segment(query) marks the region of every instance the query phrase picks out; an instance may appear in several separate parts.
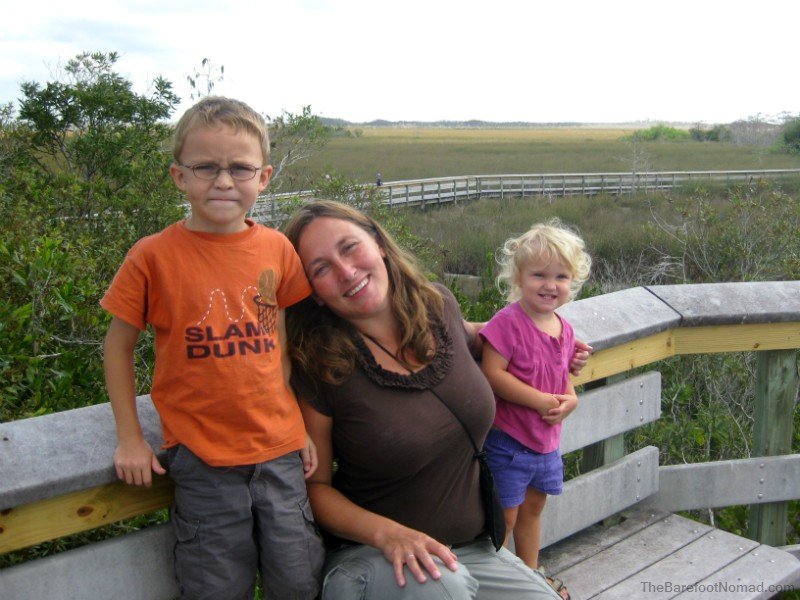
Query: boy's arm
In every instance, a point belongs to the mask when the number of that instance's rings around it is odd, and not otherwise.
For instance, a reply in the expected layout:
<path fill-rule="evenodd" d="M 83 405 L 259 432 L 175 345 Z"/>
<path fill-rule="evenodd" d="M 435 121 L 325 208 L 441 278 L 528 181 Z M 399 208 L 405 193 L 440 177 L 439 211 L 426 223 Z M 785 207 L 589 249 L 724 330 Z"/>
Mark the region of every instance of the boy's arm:
<path fill-rule="evenodd" d="M 159 462 L 150 446 L 144 438 L 137 412 L 135 396 L 134 353 L 139 334 L 138 329 L 114 316 L 111 322 L 104 343 L 104 366 L 106 387 L 116 424 L 118 444 L 114 454 L 114 462 L 118 478 L 130 484 L 150 486 L 152 481 L 152 470 L 161 475 L 166 472 Z"/>
<path fill-rule="evenodd" d="M 495 394 L 507 401 L 522 405 L 535 410 L 544 416 L 550 410 L 558 407 L 560 403 L 553 394 L 543 393 L 520 380 L 508 371 L 508 361 L 493 347 L 489 341 L 484 340 L 481 367 Z"/>

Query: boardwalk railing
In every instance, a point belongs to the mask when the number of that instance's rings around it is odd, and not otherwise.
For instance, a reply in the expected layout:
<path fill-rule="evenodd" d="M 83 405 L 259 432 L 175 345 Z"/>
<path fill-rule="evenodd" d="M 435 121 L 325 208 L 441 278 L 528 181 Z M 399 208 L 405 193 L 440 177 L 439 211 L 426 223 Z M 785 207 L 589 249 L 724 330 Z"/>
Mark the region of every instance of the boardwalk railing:
<path fill-rule="evenodd" d="M 385 203 L 391 207 L 402 206 L 425 206 L 486 198 L 527 197 L 534 196 L 557 197 L 573 195 L 620 194 L 642 191 L 668 190 L 694 181 L 747 182 L 765 178 L 800 177 L 800 169 L 774 169 L 769 170 L 693 171 L 583 173 L 482 175 L 449 177 L 387 182 L 379 188 Z M 313 199 L 313 191 L 299 192 L 263 196 L 252 212 L 255 219 L 265 222 L 272 222 L 286 217 L 281 205 L 285 200 L 294 198 Z"/>
<path fill-rule="evenodd" d="M 583 450 L 584 473 L 566 483 L 563 495 L 549 500 L 543 520 L 546 564 L 556 573 L 567 572 L 574 598 L 634 596 L 643 571 L 649 573 L 647 581 L 713 582 L 745 577 L 774 585 L 800 585 L 798 548 L 775 549 L 785 545 L 788 501 L 800 499 L 800 454 L 791 453 L 792 430 L 798 391 L 797 350 L 800 346 L 800 281 L 638 287 L 571 303 L 560 310 L 574 324 L 577 335 L 596 349 L 576 383 L 588 385 L 574 414 L 564 423 L 563 451 Z M 156 476 L 152 489 L 140 489 L 117 482 L 112 462 L 116 439 L 110 406 L 104 404 L 0 425 L 0 554 L 167 507 L 173 496 L 169 478 Z M 660 465 L 657 447 L 625 448 L 623 433 L 660 418 L 661 374 L 640 369 L 675 355 L 755 351 L 757 355 L 755 423 L 750 458 L 685 465 Z M 176 595 L 171 559 L 172 529 L 165 524 L 0 570 L 0 589 L 4 599 L 75 597 L 87 599 L 117 597 L 122 589 L 126 598 L 169 598 Z M 670 511 L 751 504 L 751 541 L 672 515 Z M 160 442 L 160 423 L 148 396 L 136 399 L 147 439 L 156 448 Z M 625 510 L 635 514 L 600 535 L 593 524 Z M 769 598 L 767 592 L 726 597 Z M 630 370 L 644 371 L 624 379 Z M 590 542 L 575 541 L 587 534 Z"/>

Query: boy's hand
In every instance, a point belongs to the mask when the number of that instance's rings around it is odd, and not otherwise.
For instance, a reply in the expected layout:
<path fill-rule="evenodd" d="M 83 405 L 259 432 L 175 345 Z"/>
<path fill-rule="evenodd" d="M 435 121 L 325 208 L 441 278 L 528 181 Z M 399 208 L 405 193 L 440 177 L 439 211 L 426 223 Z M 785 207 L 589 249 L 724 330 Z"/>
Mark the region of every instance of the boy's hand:
<path fill-rule="evenodd" d="M 553 425 L 561 422 L 574 411 L 577 406 L 578 400 L 577 395 L 567 394 L 555 394 L 554 397 L 559 402 L 559 406 L 551 409 L 544 415 L 542 415 L 542 420 L 551 425 Z"/>
<path fill-rule="evenodd" d="M 318 458 L 316 446 L 307 433 L 306 438 L 306 446 L 300 450 L 300 456 L 303 463 L 304 475 L 307 480 L 317 470 L 318 463 Z"/>
<path fill-rule="evenodd" d="M 570 373 L 575 376 L 579 375 L 584 366 L 586 365 L 588 358 L 592 351 L 592 347 L 580 340 L 575 339 L 575 351 L 570 363 Z"/>
<path fill-rule="evenodd" d="M 120 442 L 114 453 L 114 462 L 118 478 L 129 484 L 151 487 L 152 481 L 152 472 L 162 475 L 166 473 L 149 444 L 143 438 L 134 442 Z"/>

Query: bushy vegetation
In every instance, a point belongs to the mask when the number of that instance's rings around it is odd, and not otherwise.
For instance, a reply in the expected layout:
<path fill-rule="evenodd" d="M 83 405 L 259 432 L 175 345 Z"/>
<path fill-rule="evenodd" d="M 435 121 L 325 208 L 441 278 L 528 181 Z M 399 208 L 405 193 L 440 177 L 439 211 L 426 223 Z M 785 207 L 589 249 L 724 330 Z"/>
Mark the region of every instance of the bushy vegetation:
<path fill-rule="evenodd" d="M 178 101 L 168 82 L 156 78 L 148 95 L 135 94 L 130 83 L 114 71 L 117 54 L 82 54 L 66 64 L 62 79 L 44 84 L 24 82 L 18 116 L 6 106 L 0 130 L 0 231 L 0 286 L 4 291 L 0 306 L 0 395 L 0 420 L 7 420 L 77 407 L 104 400 L 100 346 L 107 322 L 97 303 L 129 247 L 136 239 L 158 230 L 183 214 L 179 198 L 168 178 L 168 154 L 163 150 L 171 131 L 165 121 Z M 140 346 L 139 367 L 146 370 L 151 360 L 147 344 Z"/>
<path fill-rule="evenodd" d="M 718 124 L 710 128 L 706 128 L 699 126 L 694 127 L 689 129 L 689 135 L 692 140 L 697 141 L 719 142 L 730 141 L 732 140 L 732 134 L 729 128 L 723 125 Z"/>
<path fill-rule="evenodd" d="M 648 142 L 659 141 L 667 141 L 686 140 L 690 138 L 690 133 L 686 130 L 677 128 L 662 124 L 658 124 L 645 129 L 638 130 L 625 139 L 635 139 Z"/>
<path fill-rule="evenodd" d="M 786 122 L 783 127 L 781 132 L 781 136 L 784 147 L 790 152 L 796 154 L 800 154 L 800 118 L 795 118 Z"/>

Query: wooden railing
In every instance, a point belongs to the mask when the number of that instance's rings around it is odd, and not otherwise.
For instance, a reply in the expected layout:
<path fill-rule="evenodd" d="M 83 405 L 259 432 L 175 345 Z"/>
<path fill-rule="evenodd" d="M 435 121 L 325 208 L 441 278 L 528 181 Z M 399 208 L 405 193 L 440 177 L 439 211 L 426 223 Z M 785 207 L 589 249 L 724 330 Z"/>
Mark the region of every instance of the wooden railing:
<path fill-rule="evenodd" d="M 379 189 L 385 203 L 390 207 L 434 205 L 486 198 L 527 197 L 539 196 L 554 197 L 573 195 L 617 194 L 665 190 L 698 181 L 747 182 L 765 178 L 800 177 L 800 169 L 773 169 L 768 170 L 692 171 L 580 173 L 536 174 L 513 174 L 460 176 L 385 182 Z M 290 199 L 297 198 L 309 200 L 315 196 L 310 190 L 297 192 L 263 196 L 253 209 L 252 216 L 261 222 L 278 222 L 286 216 L 281 204 Z"/>
<path fill-rule="evenodd" d="M 573 323 L 578 337 L 590 343 L 596 350 L 575 384 L 588 384 L 577 411 L 564 423 L 563 451 L 583 450 L 584 466 L 595 469 L 565 484 L 565 493 L 547 505 L 542 540 L 548 545 L 633 505 L 668 511 L 751 504 L 751 536 L 765 544 L 784 546 L 788 500 L 800 499 L 800 454 L 791 454 L 792 426 L 798 390 L 797 351 L 800 346 L 800 281 L 640 287 L 570 303 L 559 311 Z M 111 407 L 105 404 L 0 425 L 0 554 L 111 523 L 170 505 L 173 487 L 167 477 L 156 477 L 152 489 L 138 488 L 117 483 L 111 459 L 116 441 Z M 656 448 L 626 449 L 621 435 L 628 430 L 660 418 L 660 374 L 652 371 L 609 384 L 621 375 L 675 355 L 756 351 L 757 358 L 755 423 L 751 457 L 700 464 L 659 466 Z M 171 528 L 163 525 L 0 571 L 2 598 L 56 597 L 66 589 L 85 591 L 74 596 L 97 599 L 121 589 L 138 589 L 125 598 L 170 598 L 175 592 L 171 571 Z M 160 442 L 160 424 L 148 396 L 136 399 L 147 440 L 156 448 Z"/>

